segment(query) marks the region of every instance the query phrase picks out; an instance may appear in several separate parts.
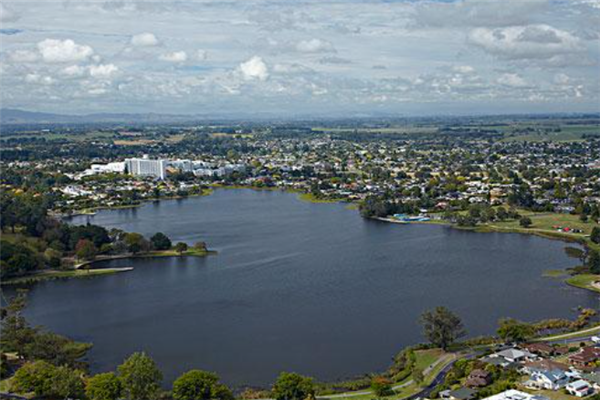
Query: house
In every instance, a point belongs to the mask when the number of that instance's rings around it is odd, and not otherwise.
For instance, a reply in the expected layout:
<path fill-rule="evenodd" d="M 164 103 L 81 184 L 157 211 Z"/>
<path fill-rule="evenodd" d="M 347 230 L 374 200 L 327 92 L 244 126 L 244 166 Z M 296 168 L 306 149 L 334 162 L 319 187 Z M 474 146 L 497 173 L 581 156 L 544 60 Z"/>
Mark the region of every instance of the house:
<path fill-rule="evenodd" d="M 568 393 L 577 397 L 584 397 L 593 393 L 594 391 L 591 384 L 583 380 L 577 380 L 566 385 L 565 389 Z"/>
<path fill-rule="evenodd" d="M 593 374 L 583 374 L 582 373 L 581 378 L 586 381 L 589 382 L 596 391 L 600 391 L 600 373 L 595 373 Z"/>
<path fill-rule="evenodd" d="M 565 354 L 569 353 L 569 349 L 568 346 L 558 346 L 554 348 L 554 355 L 557 356 L 565 355 Z"/>
<path fill-rule="evenodd" d="M 485 357 L 481 358 L 481 361 L 487 364 L 489 364 L 500 367 L 507 368 L 516 366 L 516 364 L 511 362 L 509 362 L 505 359 L 500 357 L 487 356 L 489 357 Z"/>
<path fill-rule="evenodd" d="M 530 352 L 537 355 L 545 357 L 549 357 L 554 355 L 555 351 L 554 347 L 549 345 L 545 343 L 532 343 L 524 346 L 525 349 Z"/>
<path fill-rule="evenodd" d="M 496 357 L 505 359 L 508 363 L 517 363 L 534 360 L 538 357 L 535 354 L 525 351 L 513 348 L 511 348 L 496 353 L 491 355 L 492 358 Z"/>
<path fill-rule="evenodd" d="M 476 391 L 472 389 L 466 388 L 460 388 L 460 389 L 449 391 L 448 390 L 445 394 L 449 397 L 445 397 L 446 399 L 453 400 L 472 400 L 476 398 Z"/>
<path fill-rule="evenodd" d="M 492 378 L 491 374 L 487 371 L 480 369 L 474 369 L 469 375 L 466 380 L 465 385 L 469 388 L 484 387 L 488 385 L 492 382 Z"/>
<path fill-rule="evenodd" d="M 481 400 L 549 400 L 547 397 L 539 395 L 535 395 L 512 389 L 483 399 Z"/>
<path fill-rule="evenodd" d="M 569 357 L 569 362 L 574 366 L 581 369 L 589 369 L 593 368 L 596 361 L 600 359 L 600 348 L 592 347 L 583 347 L 578 353 L 574 354 Z"/>
<path fill-rule="evenodd" d="M 564 387 L 568 384 L 570 379 L 566 373 L 562 370 L 557 369 L 549 371 L 545 370 L 534 370 L 531 374 L 530 378 L 525 384 L 528 388 L 535 389 L 558 390 Z"/>
<path fill-rule="evenodd" d="M 570 370 L 569 366 L 565 364 L 551 360 L 544 359 L 535 361 L 525 362 L 520 371 L 525 374 L 530 375 L 534 371 L 545 371 L 560 370 L 566 372 Z"/>

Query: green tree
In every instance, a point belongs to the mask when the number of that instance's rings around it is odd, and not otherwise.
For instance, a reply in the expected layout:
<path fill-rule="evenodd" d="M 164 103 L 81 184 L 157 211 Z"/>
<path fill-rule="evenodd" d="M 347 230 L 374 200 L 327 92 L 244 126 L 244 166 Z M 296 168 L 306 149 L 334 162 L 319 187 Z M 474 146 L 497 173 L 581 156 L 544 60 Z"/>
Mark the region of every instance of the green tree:
<path fill-rule="evenodd" d="M 206 242 L 202 241 L 198 241 L 200 242 L 196 242 L 193 247 L 194 247 L 194 249 L 202 251 L 207 251 L 207 246 Z"/>
<path fill-rule="evenodd" d="M 158 232 L 150 238 L 150 240 L 155 250 L 166 250 L 170 249 L 172 245 L 171 241 L 164 233 L 160 232 Z"/>
<path fill-rule="evenodd" d="M 272 388 L 272 395 L 277 400 L 304 400 L 315 395 L 314 383 L 312 379 L 295 373 L 282 372 L 279 376 Z"/>
<path fill-rule="evenodd" d="M 175 380 L 173 384 L 172 394 L 175 400 L 207 400 L 211 399 L 220 400 L 232 400 L 233 396 L 231 392 L 226 386 L 219 383 L 219 377 L 214 373 L 198 370 L 192 370 L 185 373 Z"/>
<path fill-rule="evenodd" d="M 66 337 L 50 332 L 42 332 L 36 331 L 36 334 L 32 337 L 30 341 L 22 346 L 21 353 L 28 359 L 33 360 L 38 359 L 47 361 L 55 365 L 68 365 L 74 367 L 79 366 L 80 362 L 79 360 L 84 357 L 91 348 L 93 344 L 76 342 Z"/>
<path fill-rule="evenodd" d="M 187 251 L 188 247 L 188 246 L 186 243 L 182 242 L 178 242 L 175 246 L 174 248 L 178 254 L 179 252 L 180 256 L 183 252 Z"/>
<path fill-rule="evenodd" d="M 526 216 L 524 216 L 519 219 L 519 224 L 521 227 L 528 228 L 532 225 L 532 219 Z"/>
<path fill-rule="evenodd" d="M 445 350 L 456 340 L 466 334 L 463 324 L 460 318 L 445 307 L 441 306 L 436 308 L 433 310 L 427 311 L 421 315 L 421 322 L 424 328 L 424 336 L 434 345 L 440 347 Z"/>
<path fill-rule="evenodd" d="M 385 397 L 390 395 L 393 393 L 390 380 L 384 377 L 379 376 L 372 379 L 370 387 L 374 394 L 378 397 Z"/>
<path fill-rule="evenodd" d="M 118 373 L 123 389 L 123 394 L 130 400 L 139 400 L 141 399 L 148 400 L 156 397 L 160 389 L 160 383 L 162 380 L 162 374 L 155 364 L 154 360 L 141 351 L 133 354 L 118 367 Z"/>
<path fill-rule="evenodd" d="M 84 260 L 92 260 L 97 256 L 98 250 L 94 244 L 90 240 L 86 239 L 80 239 L 77 244 L 75 249 L 77 258 Z"/>
<path fill-rule="evenodd" d="M 122 390 L 121 380 L 112 372 L 108 372 L 95 375 L 87 380 L 85 392 L 87 397 L 91 400 L 116 400 L 121 396 Z"/>
<path fill-rule="evenodd" d="M 593 243 L 600 244 L 600 228 L 598 227 L 594 227 L 591 232 L 590 237 L 590 239 Z"/>
<path fill-rule="evenodd" d="M 594 250 L 590 250 L 587 259 L 587 266 L 592 274 L 600 274 L 600 254 L 599 252 Z"/>
<path fill-rule="evenodd" d="M 60 366 L 55 368 L 52 374 L 52 380 L 50 392 L 51 392 L 51 396 L 66 399 L 81 399 L 84 395 L 84 391 L 83 372 L 79 370 L 69 368 L 65 366 Z"/>
<path fill-rule="evenodd" d="M 141 234 L 137 233 L 127 233 L 125 236 L 124 241 L 127 245 L 128 249 L 131 253 L 136 254 L 142 251 L 148 251 L 149 245 L 145 238 Z"/>
<path fill-rule="evenodd" d="M 49 363 L 44 361 L 37 361 L 24 364 L 15 374 L 12 380 L 12 387 L 15 392 L 20 393 L 27 393 L 32 392 L 37 396 L 48 396 L 52 391 L 52 384 L 53 374 L 56 367 Z"/>
<path fill-rule="evenodd" d="M 506 318 L 499 321 L 499 327 L 497 333 L 503 340 L 507 341 L 518 342 L 522 342 L 526 340 L 535 334 L 535 328 L 530 324 L 523 322 L 510 318 Z"/>

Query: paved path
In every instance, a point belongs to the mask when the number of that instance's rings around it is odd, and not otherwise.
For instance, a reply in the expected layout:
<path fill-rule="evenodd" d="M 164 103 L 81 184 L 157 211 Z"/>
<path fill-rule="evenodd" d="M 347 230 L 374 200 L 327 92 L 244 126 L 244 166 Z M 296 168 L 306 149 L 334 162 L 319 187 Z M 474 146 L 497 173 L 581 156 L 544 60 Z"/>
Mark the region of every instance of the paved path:
<path fill-rule="evenodd" d="M 600 333 L 600 326 L 594 326 L 596 327 L 586 329 L 581 331 L 568 333 L 547 337 L 535 339 L 534 341 L 544 342 L 561 341 L 565 340 L 568 341 L 577 341 L 588 340 L 594 335 L 579 337 L 572 337 L 573 335 L 586 334 Z"/>

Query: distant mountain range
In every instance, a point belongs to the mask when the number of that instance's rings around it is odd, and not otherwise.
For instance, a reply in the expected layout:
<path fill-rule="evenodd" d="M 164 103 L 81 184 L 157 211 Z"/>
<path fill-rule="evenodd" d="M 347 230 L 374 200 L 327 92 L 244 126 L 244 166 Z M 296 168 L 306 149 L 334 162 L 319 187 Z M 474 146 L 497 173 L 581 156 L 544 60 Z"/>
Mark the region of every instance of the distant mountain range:
<path fill-rule="evenodd" d="M 0 109 L 0 123 L 5 124 L 54 124 L 77 123 L 147 123 L 186 122 L 195 120 L 206 119 L 205 117 L 185 115 L 148 113 L 142 114 L 112 113 L 99 113 L 80 115 L 72 115 L 48 113 L 26 111 L 17 109 Z"/>

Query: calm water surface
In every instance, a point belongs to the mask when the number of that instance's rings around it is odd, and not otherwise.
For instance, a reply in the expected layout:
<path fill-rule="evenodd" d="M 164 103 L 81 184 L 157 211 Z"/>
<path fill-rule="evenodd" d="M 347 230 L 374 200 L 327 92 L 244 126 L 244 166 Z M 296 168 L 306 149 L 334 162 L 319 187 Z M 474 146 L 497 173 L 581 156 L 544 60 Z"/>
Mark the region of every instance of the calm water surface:
<path fill-rule="evenodd" d="M 340 204 L 314 204 L 298 201 L 293 194 L 244 190 L 218 190 L 212 196 L 148 204 L 138 209 L 100 212 L 94 217 L 76 217 L 72 223 L 92 223 L 150 235 L 160 230 L 176 241 L 205 241 L 220 254 L 204 258 L 141 259 L 109 262 L 105 266 L 134 266 L 135 271 L 90 279 L 45 282 L 36 285 L 31 292 L 27 314 L 31 321 L 80 340 L 93 342 L 92 369 L 96 372 L 112 369 L 133 351 L 147 350 L 164 371 L 167 382 L 191 367 L 217 371 L 228 384 L 269 385 L 281 370 L 294 371 L 325 380 L 346 377 L 386 368 L 396 351 L 422 340 L 418 317 L 424 310 L 444 304 L 462 316 L 471 336 L 491 333 L 500 317 L 510 316 L 529 321 L 552 317 L 574 317 L 576 306 L 598 307 L 597 295 L 568 287 L 557 280 L 541 277 L 543 271 L 573 265 L 564 253 L 565 243 L 517 234 L 476 234 L 438 226 L 390 224 L 364 220 Z"/>

